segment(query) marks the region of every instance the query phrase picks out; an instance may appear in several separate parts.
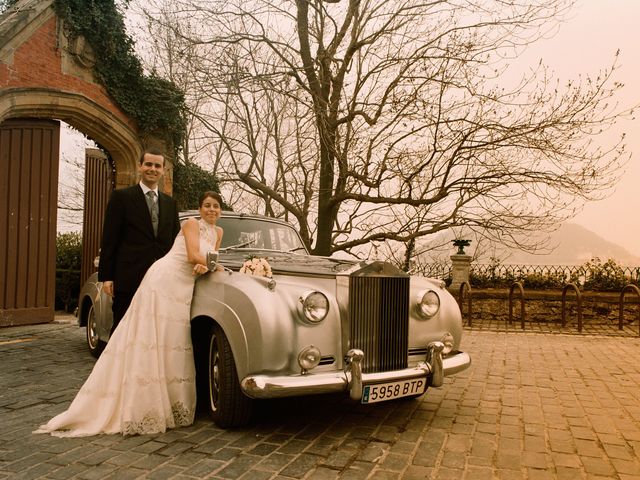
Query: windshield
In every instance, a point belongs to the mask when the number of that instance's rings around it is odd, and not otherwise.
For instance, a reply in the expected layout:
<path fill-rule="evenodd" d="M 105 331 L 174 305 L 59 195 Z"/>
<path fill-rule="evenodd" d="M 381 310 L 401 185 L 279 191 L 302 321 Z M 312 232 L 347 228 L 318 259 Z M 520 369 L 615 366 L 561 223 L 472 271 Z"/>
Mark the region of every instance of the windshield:
<path fill-rule="evenodd" d="M 224 233 L 220 249 L 231 248 L 260 249 L 308 254 L 297 231 L 290 225 L 271 221 L 267 219 L 240 217 L 227 217 L 223 215 L 217 220 L 217 225 L 223 229 Z M 181 223 L 190 217 L 200 218 L 196 211 L 184 211 L 181 219 Z"/>
<path fill-rule="evenodd" d="M 221 245 L 221 249 L 233 247 L 252 249 L 263 249 L 281 251 L 297 251 L 301 253 L 307 253 L 296 230 L 290 226 L 265 220 L 250 218 L 226 217 L 223 216 L 218 219 L 217 225 L 223 228 L 224 233 Z"/>

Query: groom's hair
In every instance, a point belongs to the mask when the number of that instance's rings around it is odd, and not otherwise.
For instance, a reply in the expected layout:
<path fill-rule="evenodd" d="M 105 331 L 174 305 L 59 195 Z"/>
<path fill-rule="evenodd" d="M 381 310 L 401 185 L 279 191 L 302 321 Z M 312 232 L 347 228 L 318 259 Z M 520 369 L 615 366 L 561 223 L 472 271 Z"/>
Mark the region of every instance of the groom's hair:
<path fill-rule="evenodd" d="M 148 149 L 144 149 L 140 156 L 139 160 L 139 164 L 142 165 L 144 161 L 144 156 L 147 154 L 154 155 L 158 155 L 163 157 L 163 166 L 165 162 L 164 156 L 164 152 L 157 148 L 146 148 Z"/>

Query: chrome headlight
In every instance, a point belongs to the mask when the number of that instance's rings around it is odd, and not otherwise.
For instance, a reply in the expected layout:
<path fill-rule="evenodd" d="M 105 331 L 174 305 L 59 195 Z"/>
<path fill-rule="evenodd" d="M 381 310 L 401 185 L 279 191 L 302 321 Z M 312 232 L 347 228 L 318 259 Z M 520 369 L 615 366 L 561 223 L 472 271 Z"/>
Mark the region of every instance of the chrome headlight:
<path fill-rule="evenodd" d="M 326 296 L 322 292 L 316 291 L 311 291 L 303 293 L 299 299 L 299 304 L 302 311 L 302 314 L 307 321 L 314 324 L 318 323 L 325 319 L 329 311 L 329 302 Z"/>
<path fill-rule="evenodd" d="M 418 313 L 422 318 L 427 319 L 431 318 L 437 314 L 439 310 L 440 306 L 440 300 L 438 294 L 432 290 L 423 290 L 418 295 L 416 308 Z"/>
<path fill-rule="evenodd" d="M 319 349 L 312 345 L 304 348 L 299 352 L 298 357 L 298 362 L 301 369 L 303 373 L 316 367 L 319 363 L 321 359 L 321 354 Z"/>

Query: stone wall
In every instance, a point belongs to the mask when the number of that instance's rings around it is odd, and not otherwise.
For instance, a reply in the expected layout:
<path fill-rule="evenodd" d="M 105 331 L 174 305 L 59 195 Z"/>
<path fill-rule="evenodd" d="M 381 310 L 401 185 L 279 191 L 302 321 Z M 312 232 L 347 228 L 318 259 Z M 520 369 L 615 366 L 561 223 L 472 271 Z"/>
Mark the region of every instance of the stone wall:
<path fill-rule="evenodd" d="M 560 325 L 562 320 L 562 291 L 551 290 L 547 291 L 528 291 L 524 289 L 525 320 L 532 323 L 547 324 L 553 323 Z M 479 322 L 486 321 L 506 324 L 509 320 L 509 291 L 505 289 L 484 289 L 482 290 L 472 290 L 472 322 Z M 583 323 L 617 326 L 619 321 L 619 309 L 620 293 L 581 292 Z M 626 294 L 623 310 L 625 324 L 637 323 L 640 306 L 638 297 L 632 292 Z M 566 320 L 568 326 L 577 324 L 578 313 L 576 293 L 569 289 L 565 298 Z M 514 324 L 519 324 L 521 320 L 521 298 L 519 290 L 515 289 L 513 295 L 513 312 L 512 317 Z M 463 317 L 467 319 L 468 305 L 466 298 L 463 303 Z M 458 292 L 451 292 L 454 296 L 458 299 Z"/>

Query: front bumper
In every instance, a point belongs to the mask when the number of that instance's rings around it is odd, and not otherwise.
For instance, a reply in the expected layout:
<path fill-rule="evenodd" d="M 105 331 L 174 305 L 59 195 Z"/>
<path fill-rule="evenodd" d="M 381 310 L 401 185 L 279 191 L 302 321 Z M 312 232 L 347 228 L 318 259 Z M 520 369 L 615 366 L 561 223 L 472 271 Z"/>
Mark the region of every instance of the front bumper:
<path fill-rule="evenodd" d="M 419 363 L 414 367 L 400 370 L 372 373 L 362 373 L 361 365 L 364 354 L 361 350 L 353 349 L 348 352 L 344 372 L 312 373 L 290 376 L 251 375 L 244 378 L 241 382 L 241 387 L 244 393 L 251 398 L 264 399 L 332 393 L 348 392 L 353 400 L 361 400 L 364 385 L 422 378 L 428 378 L 428 386 L 437 387 L 442 386 L 444 376 L 452 375 L 468 368 L 471 363 L 470 355 L 463 352 L 455 352 L 443 358 L 442 354 L 443 344 L 439 342 L 433 342 L 428 347 L 429 352 L 425 361 Z"/>

